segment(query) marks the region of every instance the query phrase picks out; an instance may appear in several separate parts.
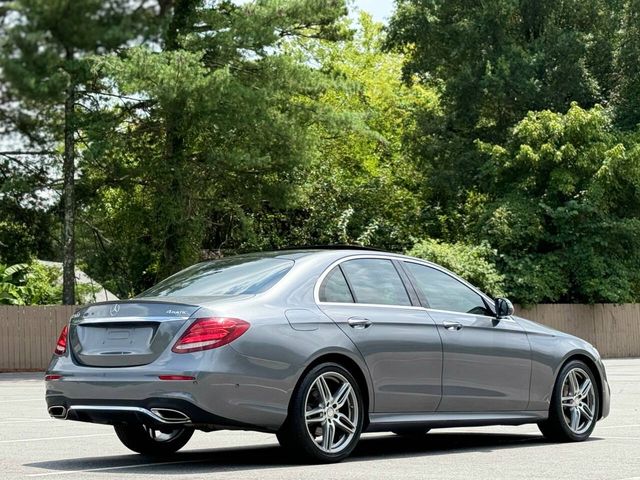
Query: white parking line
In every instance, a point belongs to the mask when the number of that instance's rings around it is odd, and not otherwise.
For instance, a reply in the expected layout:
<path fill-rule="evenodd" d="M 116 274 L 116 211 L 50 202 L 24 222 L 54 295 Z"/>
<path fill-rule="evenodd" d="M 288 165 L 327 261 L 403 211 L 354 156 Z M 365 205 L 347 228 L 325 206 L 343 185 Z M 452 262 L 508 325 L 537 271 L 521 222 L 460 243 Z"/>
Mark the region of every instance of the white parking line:
<path fill-rule="evenodd" d="M 54 437 L 32 438 L 26 439 L 4 440 L 0 440 L 0 443 L 11 443 L 26 442 L 39 441 L 60 440 L 78 438 L 83 438 L 105 436 L 110 436 L 113 434 L 90 434 L 84 435 L 64 436 Z"/>
<path fill-rule="evenodd" d="M 28 474 L 27 477 L 40 477 L 58 475 L 69 475 L 74 474 L 94 472 L 114 470 L 120 469 L 135 468 L 155 466 L 160 466 L 180 464 L 186 464 L 204 462 L 208 459 L 195 459 L 193 460 L 189 460 L 166 462 L 159 462 L 139 464 L 125 465 L 77 470 L 59 471 L 40 473 L 32 474 Z"/>

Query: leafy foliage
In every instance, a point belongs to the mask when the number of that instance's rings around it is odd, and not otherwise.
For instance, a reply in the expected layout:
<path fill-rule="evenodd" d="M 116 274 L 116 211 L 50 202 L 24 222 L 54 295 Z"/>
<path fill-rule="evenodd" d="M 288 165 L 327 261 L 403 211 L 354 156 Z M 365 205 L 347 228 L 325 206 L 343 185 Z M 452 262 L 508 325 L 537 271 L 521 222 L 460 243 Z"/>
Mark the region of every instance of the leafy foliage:
<path fill-rule="evenodd" d="M 59 281 L 61 271 L 35 262 L 27 264 L 16 264 L 9 266 L 0 264 L 0 304 L 21 305 L 43 305 L 60 303 L 62 287 Z"/>
<path fill-rule="evenodd" d="M 301 50 L 335 79 L 335 84 L 318 98 L 318 108 L 334 113 L 331 121 L 313 125 L 311 132 L 315 141 L 309 145 L 310 163 L 295 181 L 301 184 L 296 203 L 280 215 L 272 213 L 256 216 L 256 221 L 264 226 L 256 246 L 266 248 L 271 245 L 328 244 L 340 243 L 368 245 L 382 245 L 399 250 L 411 245 L 411 235 L 419 232 L 421 208 L 416 192 L 422 176 L 402 142 L 404 135 L 416 128 L 413 112 L 438 108 L 438 98 L 433 90 L 418 85 L 408 86 L 401 82 L 402 56 L 383 53 L 381 47 L 385 37 L 381 24 L 374 23 L 370 16 L 362 13 L 353 39 L 340 42 L 305 42 Z"/>
<path fill-rule="evenodd" d="M 76 231 L 78 259 L 90 275 L 121 296 L 132 295 L 194 261 L 242 251 L 317 244 L 354 243 L 407 252 L 441 263 L 494 295 L 505 293 L 517 302 L 640 302 L 640 116 L 638 0 L 500 0 L 470 3 L 459 0 L 399 0 L 388 29 L 363 14 L 355 25 L 349 20 L 346 0 L 256 0 L 251 2 L 188 0 L 77 0 L 17 0 L 1 11 L 0 23 L 0 263 L 21 265 L 33 258 L 70 259 L 69 232 Z M 12 271 L 3 281 L 3 301 L 50 302 L 59 293 L 36 265 Z M 40 294 L 26 291 L 37 283 Z"/>
<path fill-rule="evenodd" d="M 489 158 L 486 168 L 495 171 L 495 181 L 487 208 L 477 223 L 476 236 L 487 240 L 502 253 L 500 266 L 507 279 L 506 285 L 515 298 L 530 304 L 541 299 L 554 301 L 631 302 L 640 294 L 640 273 L 636 267 L 640 262 L 640 149 L 626 138 L 620 138 L 612 132 L 610 122 L 604 110 L 597 107 L 587 111 L 574 104 L 565 115 L 546 111 L 530 114 L 515 127 L 504 145 L 480 144 L 480 148 Z"/>
<path fill-rule="evenodd" d="M 311 127 L 331 120 L 333 113 L 318 107 L 317 100 L 334 82 L 331 77 L 292 55 L 292 46 L 309 37 L 331 41 L 349 34 L 340 19 L 347 12 L 343 1 L 317 2 L 300 0 L 289 2 L 266 1 L 237 5 L 232 2 L 177 1 L 157 39 L 161 46 L 141 45 L 99 59 L 95 68 L 110 78 L 123 101 L 110 107 L 110 120 L 87 132 L 91 147 L 85 157 L 107 159 L 100 168 L 92 168 L 84 179 L 86 190 L 95 193 L 87 214 L 97 248 L 87 261 L 99 275 L 121 279 L 121 284 L 111 286 L 121 293 L 131 294 L 227 245 L 238 248 L 243 241 L 253 235 L 253 219 L 256 214 L 288 208 L 298 192 L 295 183 L 311 160 L 314 142 Z"/>
<path fill-rule="evenodd" d="M 391 23 L 387 48 L 406 53 L 405 80 L 439 88 L 442 100 L 442 113 L 422 112 L 421 131 L 409 141 L 426 179 L 422 195 L 427 204 L 437 206 L 436 214 L 426 219 L 428 235 L 454 244 L 486 242 L 499 252 L 495 266 L 505 275 L 505 291 L 522 304 L 549 301 L 590 302 L 637 302 L 640 279 L 638 275 L 638 184 L 637 134 L 620 133 L 615 126 L 634 130 L 638 108 L 637 61 L 640 50 L 637 34 L 637 2 L 619 0 L 488 2 L 401 0 Z"/>

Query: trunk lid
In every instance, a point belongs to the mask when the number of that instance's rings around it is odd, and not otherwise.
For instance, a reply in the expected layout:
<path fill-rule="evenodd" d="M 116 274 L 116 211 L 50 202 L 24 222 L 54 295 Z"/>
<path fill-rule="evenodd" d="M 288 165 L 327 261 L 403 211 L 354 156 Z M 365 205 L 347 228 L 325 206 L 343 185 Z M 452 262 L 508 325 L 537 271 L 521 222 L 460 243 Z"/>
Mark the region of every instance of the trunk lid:
<path fill-rule="evenodd" d="M 128 301 L 108 302 L 91 305 L 80 310 L 71 317 L 69 336 L 71 351 L 77 362 L 83 365 L 93 367 L 122 367 L 146 365 L 157 359 L 165 349 L 175 341 L 176 335 L 185 323 L 201 306 L 176 302 L 175 299 L 164 301 L 152 301 L 135 299 Z"/>

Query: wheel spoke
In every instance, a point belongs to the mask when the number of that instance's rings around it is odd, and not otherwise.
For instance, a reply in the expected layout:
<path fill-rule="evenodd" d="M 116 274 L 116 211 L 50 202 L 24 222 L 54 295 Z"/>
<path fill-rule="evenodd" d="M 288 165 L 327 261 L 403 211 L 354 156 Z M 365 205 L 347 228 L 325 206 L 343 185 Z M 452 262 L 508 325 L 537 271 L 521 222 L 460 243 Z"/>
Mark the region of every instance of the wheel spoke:
<path fill-rule="evenodd" d="M 334 402 L 337 406 L 338 409 L 343 407 L 349 397 L 351 393 L 352 389 L 351 385 L 347 382 L 343 383 L 334 397 Z"/>
<path fill-rule="evenodd" d="M 592 388 L 592 384 L 591 379 L 587 377 L 583 384 L 580 388 L 580 393 L 581 397 L 586 397 L 591 390 Z"/>
<path fill-rule="evenodd" d="M 586 404 L 584 403 L 580 405 L 579 410 L 580 408 L 580 413 L 585 416 L 586 419 L 590 422 L 592 421 L 594 416 L 592 411 L 590 407 Z"/>
<path fill-rule="evenodd" d="M 574 432 L 578 430 L 580 419 L 581 414 L 579 409 L 577 407 L 573 407 L 571 411 L 571 428 Z"/>
<path fill-rule="evenodd" d="M 335 425 L 341 429 L 349 434 L 354 434 L 356 427 L 346 415 L 341 414 L 334 418 Z"/>
<path fill-rule="evenodd" d="M 562 397 L 561 402 L 562 406 L 565 407 L 572 407 L 573 403 L 573 397 L 571 396 L 565 396 L 567 397 Z"/>
<path fill-rule="evenodd" d="M 324 376 L 319 376 L 316 383 L 321 396 L 322 400 L 324 406 L 328 406 L 331 402 L 332 398 L 331 390 L 330 390 L 328 385 Z"/>
<path fill-rule="evenodd" d="M 573 370 L 569 373 L 569 380 L 571 389 L 571 393 L 572 395 L 576 395 L 578 393 L 579 389 L 579 385 L 576 372 L 577 371 Z"/>
<path fill-rule="evenodd" d="M 335 431 L 335 427 L 332 422 L 326 421 L 323 426 L 323 441 L 322 446 L 324 450 L 329 451 L 331 450 L 334 441 Z"/>
<path fill-rule="evenodd" d="M 325 420 L 324 409 L 323 407 L 319 407 L 305 412 L 305 417 L 307 425 L 308 424 L 321 422 Z"/>

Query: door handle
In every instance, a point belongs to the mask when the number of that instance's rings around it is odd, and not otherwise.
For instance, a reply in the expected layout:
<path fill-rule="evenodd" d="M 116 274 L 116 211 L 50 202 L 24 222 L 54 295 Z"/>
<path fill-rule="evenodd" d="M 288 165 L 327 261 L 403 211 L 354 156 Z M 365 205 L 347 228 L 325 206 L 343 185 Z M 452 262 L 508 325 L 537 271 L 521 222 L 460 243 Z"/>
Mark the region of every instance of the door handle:
<path fill-rule="evenodd" d="M 367 328 L 372 324 L 371 320 L 368 319 L 363 317 L 350 317 L 347 321 L 347 322 L 352 328 L 357 329 L 363 329 Z"/>
<path fill-rule="evenodd" d="M 457 331 L 461 330 L 464 326 L 462 324 L 458 322 L 448 321 L 444 321 L 443 324 L 444 328 L 448 330 Z"/>

